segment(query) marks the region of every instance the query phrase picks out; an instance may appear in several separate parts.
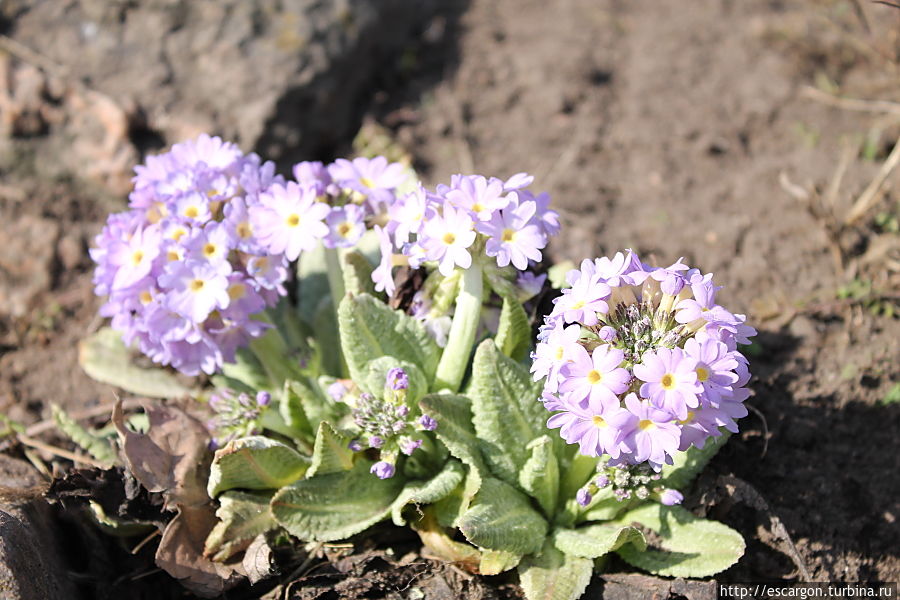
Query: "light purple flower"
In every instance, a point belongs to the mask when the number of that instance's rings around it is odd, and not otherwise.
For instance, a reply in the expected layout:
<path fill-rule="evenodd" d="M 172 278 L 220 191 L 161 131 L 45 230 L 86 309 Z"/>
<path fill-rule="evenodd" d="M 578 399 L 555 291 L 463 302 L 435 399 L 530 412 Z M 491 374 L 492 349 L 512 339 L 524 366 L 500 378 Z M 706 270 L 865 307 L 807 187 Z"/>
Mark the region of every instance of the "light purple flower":
<path fill-rule="evenodd" d="M 405 370 L 399 367 L 396 367 L 389 370 L 386 376 L 386 385 L 392 390 L 396 391 L 409 389 L 409 379 Z"/>
<path fill-rule="evenodd" d="M 468 249 L 475 240 L 476 235 L 471 217 L 463 210 L 456 210 L 445 204 L 442 216 L 436 216 L 425 223 L 424 230 L 425 238 L 422 243 L 427 259 L 439 262 L 439 270 L 443 276 L 449 276 L 457 265 L 465 269 L 471 267 L 472 259 Z"/>
<path fill-rule="evenodd" d="M 350 247 L 356 244 L 365 232 L 365 225 L 364 221 L 365 213 L 361 207 L 350 204 L 342 207 L 332 208 L 325 219 L 328 227 L 328 234 L 324 239 L 325 246 L 330 248 L 345 247 Z"/>
<path fill-rule="evenodd" d="M 338 159 L 327 168 L 335 183 L 343 187 L 351 189 L 361 194 L 369 200 L 370 207 L 376 211 L 385 206 L 389 206 L 394 198 L 394 191 L 406 181 L 407 175 L 402 164 L 398 163 L 390 163 L 383 155 L 372 158 L 358 157 L 351 161 L 344 159 Z"/>
<path fill-rule="evenodd" d="M 623 409 L 617 404 L 604 407 L 598 410 L 563 401 L 564 410 L 550 417 L 546 426 L 552 429 L 559 428 L 561 437 L 569 444 L 577 443 L 581 454 L 588 456 L 599 456 L 605 453 L 615 458 L 619 458 L 622 448 L 622 441 L 637 425 L 638 419 L 629 412 Z"/>
<path fill-rule="evenodd" d="M 395 467 L 393 464 L 383 461 L 379 461 L 372 465 L 370 472 L 376 475 L 380 479 L 388 479 L 393 477 L 395 473 Z"/>
<path fill-rule="evenodd" d="M 374 283 L 376 291 L 384 291 L 389 297 L 393 296 L 395 289 L 395 285 L 392 272 L 393 266 L 393 252 L 394 248 L 389 234 L 379 226 L 375 224 L 374 229 L 379 240 L 381 259 L 378 266 L 373 271 L 371 276 Z"/>
<path fill-rule="evenodd" d="M 659 493 L 659 500 L 663 505 L 670 506 L 681 504 L 684 498 L 682 494 L 676 490 L 666 488 Z"/>
<path fill-rule="evenodd" d="M 581 487 L 576 493 L 576 501 L 580 506 L 584 507 L 588 506 L 591 502 L 593 498 L 589 491 Z"/>
<path fill-rule="evenodd" d="M 421 415 L 418 420 L 418 424 L 423 430 L 430 431 L 434 431 L 438 426 L 438 422 L 432 417 L 428 415 Z"/>
<path fill-rule="evenodd" d="M 611 289 L 607 284 L 599 281 L 594 278 L 582 275 L 572 287 L 564 290 L 562 295 L 557 298 L 553 313 L 562 315 L 566 323 L 580 322 L 584 325 L 592 326 L 598 323 L 597 313 L 605 313 L 610 309 L 606 299 L 610 297 Z"/>
<path fill-rule="evenodd" d="M 597 346 L 590 355 L 581 345 L 570 346 L 569 362 L 563 365 L 560 371 L 562 378 L 559 388 L 560 393 L 565 394 L 574 402 L 587 401 L 592 410 L 599 412 L 620 404 L 618 395 L 627 389 L 632 376 L 627 369 L 620 367 L 625 357 L 622 350 L 605 345 Z"/>
<path fill-rule="evenodd" d="M 230 301 L 228 290 L 228 274 L 210 263 L 198 262 L 189 262 L 185 263 L 170 263 L 170 268 L 159 278 L 160 284 L 170 289 L 166 298 L 166 304 L 176 312 L 196 322 L 203 322 L 213 310 L 227 308 Z"/>
<path fill-rule="evenodd" d="M 498 266 L 504 267 L 511 263 L 521 271 L 527 268 L 529 260 L 540 261 L 542 257 L 540 250 L 545 247 L 547 242 L 539 227 L 531 222 L 536 210 L 535 202 L 510 203 L 506 208 L 493 213 L 488 221 L 479 222 L 476 227 L 479 232 L 489 237 L 485 249 L 487 256 L 496 256 Z"/>
<path fill-rule="evenodd" d="M 535 381 L 546 378 L 548 384 L 547 391 L 556 392 L 559 372 L 563 365 L 567 363 L 578 348 L 584 351 L 578 344 L 578 340 L 581 334 L 581 326 L 577 324 L 570 325 L 566 327 L 561 322 L 551 329 L 543 342 L 539 342 L 535 349 L 531 370 Z"/>
<path fill-rule="evenodd" d="M 695 338 L 688 339 L 685 343 L 684 348 L 685 354 L 696 361 L 695 369 L 697 380 L 703 387 L 705 399 L 713 403 L 717 403 L 723 394 L 730 395 L 733 386 L 738 380 L 738 376 L 735 372 L 738 366 L 737 361 L 724 343 L 708 337 L 703 339 Z"/>
<path fill-rule="evenodd" d="M 318 241 L 328 233 L 328 228 L 323 221 L 331 210 L 327 204 L 317 202 L 315 192 L 310 188 L 302 188 L 293 182 L 288 182 L 285 186 L 275 184 L 266 192 L 260 195 L 260 204 L 250 208 L 250 217 L 252 226 L 261 244 L 272 254 L 283 254 L 291 261 L 296 260 L 302 251 L 312 250 Z"/>
<path fill-rule="evenodd" d="M 622 442 L 631 454 L 635 463 L 647 462 L 658 472 L 664 464 L 671 464 L 673 455 L 678 451 L 680 432 L 678 427 L 668 412 L 656 408 L 648 400 L 640 401 L 633 392 L 625 398 L 626 409 L 639 420 L 635 427 L 625 437 Z"/>
<path fill-rule="evenodd" d="M 658 348 L 655 352 L 644 352 L 642 363 L 634 365 L 634 375 L 644 383 L 640 389 L 641 395 L 650 399 L 655 407 L 666 410 L 679 419 L 687 418 L 688 409 L 699 406 L 699 395 L 703 390 L 702 385 L 697 381 L 696 360 L 687 356 L 681 349 Z"/>
<path fill-rule="evenodd" d="M 458 175 L 455 179 L 451 189 L 444 194 L 448 202 L 459 208 L 467 210 L 476 220 L 485 221 L 491 219 L 494 214 L 509 204 L 510 198 L 504 195 L 504 187 L 502 182 L 496 179 L 489 180 L 482 176 L 466 176 Z"/>

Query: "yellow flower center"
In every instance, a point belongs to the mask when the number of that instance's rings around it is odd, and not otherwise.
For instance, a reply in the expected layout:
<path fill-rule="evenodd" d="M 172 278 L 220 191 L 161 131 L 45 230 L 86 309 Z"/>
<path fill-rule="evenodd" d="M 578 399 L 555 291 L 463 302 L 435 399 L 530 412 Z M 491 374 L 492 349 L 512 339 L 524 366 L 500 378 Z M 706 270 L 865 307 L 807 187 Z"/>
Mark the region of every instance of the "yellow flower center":
<path fill-rule="evenodd" d="M 360 183 L 367 188 L 368 188 L 372 189 L 376 187 L 376 185 L 374 181 L 369 178 L 365 177 L 360 178 Z"/>
<path fill-rule="evenodd" d="M 180 254 L 175 250 L 170 250 L 168 251 L 167 252 L 167 258 L 170 262 L 180 260 Z"/>
<path fill-rule="evenodd" d="M 587 373 L 586 377 L 589 383 L 593 385 L 600 383 L 602 380 L 602 374 L 596 370 L 591 370 Z"/>
<path fill-rule="evenodd" d="M 682 420 L 679 420 L 678 423 L 682 425 L 687 424 L 693 421 L 695 415 L 695 411 L 688 411 L 686 418 Z"/>
<path fill-rule="evenodd" d="M 596 415 L 591 418 L 593 424 L 597 427 L 602 429 L 608 427 L 608 423 L 599 415 Z"/>
<path fill-rule="evenodd" d="M 575 302 L 572 306 L 573 311 L 574 310 L 582 309 L 585 305 L 585 301 L 581 300 Z"/>
<path fill-rule="evenodd" d="M 190 284 L 190 290 L 194 292 L 198 292 L 203 289 L 205 282 L 200 279 L 193 279 Z"/>
<path fill-rule="evenodd" d="M 564 350 L 565 350 L 563 346 L 558 346 L 556 350 L 555 356 L 556 360 L 562 360 L 562 359 L 564 355 Z"/>
<path fill-rule="evenodd" d="M 699 365 L 696 369 L 697 378 L 699 382 L 704 382 L 708 380 L 710 375 L 709 370 L 705 367 Z"/>
<path fill-rule="evenodd" d="M 502 231 L 501 237 L 502 241 L 507 242 L 513 241 L 515 236 L 515 231 L 507 228 Z"/>
<path fill-rule="evenodd" d="M 301 219 L 299 214 L 294 213 L 288 216 L 286 220 L 286 224 L 290 227 L 295 227 L 299 225 Z"/>
<path fill-rule="evenodd" d="M 209 242 L 204 245 L 202 252 L 208 258 L 215 256 L 217 252 L 217 247 L 214 243 Z"/>
<path fill-rule="evenodd" d="M 188 232 L 186 229 L 179 227 L 174 229 L 170 235 L 171 239 L 177 241 Z"/>
<path fill-rule="evenodd" d="M 655 425 L 651 420 L 644 419 L 640 421 L 638 425 L 639 429 L 644 430 L 652 429 L 656 426 Z"/>
<path fill-rule="evenodd" d="M 195 206 L 187 206 L 184 211 L 184 216 L 190 218 L 197 218 L 199 215 L 199 209 Z"/>
<path fill-rule="evenodd" d="M 479 213 L 483 211 L 483 207 L 481 203 L 475 202 L 471 208 L 472 212 Z"/>
<path fill-rule="evenodd" d="M 140 293 L 140 299 L 141 303 L 145 305 L 149 304 L 152 300 L 152 296 L 150 292 L 146 290 L 145 290 Z"/>
<path fill-rule="evenodd" d="M 449 233 L 445 233 L 442 239 L 444 243 L 448 245 L 452 245 L 455 241 L 456 240 L 456 236 L 452 233 L 447 232 Z"/>
<path fill-rule="evenodd" d="M 237 300 L 244 297 L 246 293 L 246 286 L 241 283 L 235 283 L 228 288 L 228 295 L 231 300 Z"/>
<path fill-rule="evenodd" d="M 252 230 L 250 224 L 247 222 L 240 222 L 236 227 L 236 232 L 240 238 L 245 239 L 249 239 L 252 235 Z"/>
<path fill-rule="evenodd" d="M 139 265 L 142 261 L 145 255 L 142 250 L 137 250 L 132 253 L 131 260 L 133 266 Z"/>
<path fill-rule="evenodd" d="M 676 380 L 675 376 L 669 373 L 665 373 L 660 382 L 664 389 L 669 390 L 673 390 L 676 386 Z"/>
<path fill-rule="evenodd" d="M 350 223 L 344 222 L 339 225 L 337 229 L 339 235 L 346 238 L 348 234 L 352 231 L 353 227 Z"/>

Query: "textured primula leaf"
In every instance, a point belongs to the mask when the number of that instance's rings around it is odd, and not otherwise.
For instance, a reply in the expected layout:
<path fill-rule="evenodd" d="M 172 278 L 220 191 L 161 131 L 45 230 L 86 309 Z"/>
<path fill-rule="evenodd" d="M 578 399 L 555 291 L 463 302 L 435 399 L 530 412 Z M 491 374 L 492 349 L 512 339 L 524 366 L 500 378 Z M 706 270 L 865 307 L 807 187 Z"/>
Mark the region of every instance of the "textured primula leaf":
<path fill-rule="evenodd" d="M 617 551 L 624 560 L 633 565 L 658 575 L 678 577 L 707 577 L 723 571 L 738 561 L 744 552 L 745 544 L 741 535 L 724 524 L 699 518 L 679 506 L 667 506 L 656 504 L 646 504 L 623 515 L 617 522 L 623 524 L 637 523 L 657 533 L 661 539 L 660 550 L 652 549 L 641 551 L 633 545 L 622 546 Z"/>
<path fill-rule="evenodd" d="M 415 364 L 421 369 L 427 380 L 432 380 L 440 358 L 441 350 L 419 321 L 400 311 L 395 311 L 368 294 L 362 294 L 357 296 L 346 296 L 340 303 L 338 314 L 341 344 L 351 377 L 355 380 L 363 379 L 367 362 L 383 356 L 390 356 Z"/>
<path fill-rule="evenodd" d="M 523 555 L 504 551 L 490 550 L 483 550 L 481 553 L 481 558 L 479 566 L 479 573 L 483 575 L 496 575 L 514 568 L 521 562 Z"/>
<path fill-rule="evenodd" d="M 327 276 L 328 268 L 325 254 L 326 250 L 323 244 L 318 244 L 312 249 L 301 253 L 297 261 L 297 294 L 298 300 L 297 307 L 299 317 L 312 326 L 315 321 L 314 316 L 318 308 L 331 295 Z"/>
<path fill-rule="evenodd" d="M 339 434 L 326 422 L 320 422 L 315 441 L 311 464 L 306 474 L 306 478 L 349 470 L 353 467 L 353 453 L 348 447 L 349 441 Z"/>
<path fill-rule="evenodd" d="M 392 509 L 392 518 L 395 525 L 402 526 L 406 522 L 402 515 L 403 508 L 410 503 L 417 504 L 431 504 L 439 501 L 450 495 L 463 480 L 464 476 L 464 468 L 457 460 L 449 459 L 443 470 L 428 481 L 407 483 L 393 504 Z"/>
<path fill-rule="evenodd" d="M 519 486 L 518 475 L 532 453 L 526 448 L 528 443 L 545 432 L 546 411 L 538 399 L 540 395 L 540 386 L 533 381 L 526 368 L 501 353 L 493 341 L 489 339 L 480 344 L 474 357 L 472 378 L 467 394 L 472 400 L 473 421 L 484 457 L 490 469 L 496 476 L 512 485 Z"/>
<path fill-rule="evenodd" d="M 521 584 L 527 600 L 576 600 L 580 598 L 590 581 L 593 569 L 593 560 L 563 553 L 553 546 L 552 541 L 547 540 L 541 553 L 536 556 L 526 556 L 519 565 L 518 570 Z"/>
<path fill-rule="evenodd" d="M 672 465 L 663 466 L 661 484 L 666 487 L 677 489 L 682 489 L 689 485 L 728 440 L 731 433 L 721 428 L 722 435 L 707 439 L 703 449 L 692 446 L 686 451 L 676 453 Z"/>
<path fill-rule="evenodd" d="M 641 531 L 634 527 L 624 525 L 596 524 L 574 530 L 568 529 L 562 529 L 555 532 L 554 540 L 556 548 L 565 553 L 584 558 L 598 558 L 627 544 L 633 544 L 637 551 L 642 551 L 646 549 L 646 541 Z"/>
<path fill-rule="evenodd" d="M 354 250 L 341 253 L 341 263 L 345 289 L 346 292 L 355 295 L 366 293 L 372 295 L 376 295 L 372 278 L 373 267 L 371 262 L 359 251 Z"/>
<path fill-rule="evenodd" d="M 248 548 L 256 537 L 279 527 L 270 512 L 269 505 L 274 491 L 248 492 L 233 490 L 224 493 L 219 498 L 220 505 L 215 514 L 219 521 L 213 528 L 204 545 L 204 555 L 218 562 L 225 562 L 233 555 Z"/>
<path fill-rule="evenodd" d="M 532 441 L 527 447 L 531 454 L 519 474 L 519 483 L 523 490 L 536 499 L 548 518 L 552 518 L 555 512 L 559 488 L 559 471 L 558 462 L 554 453 L 554 444 L 549 436 L 544 435 Z"/>
<path fill-rule="evenodd" d="M 502 353 L 516 361 L 520 361 L 526 358 L 531 347 L 531 326 L 527 315 L 520 302 L 512 296 L 504 297 L 495 343 Z"/>
<path fill-rule="evenodd" d="M 79 343 L 79 364 L 90 377 L 98 381 L 118 387 L 130 393 L 153 398 L 178 398 L 191 395 L 193 391 L 181 384 L 169 371 L 159 368 L 142 368 L 132 363 L 129 350 L 121 340 L 121 334 L 110 328 L 103 328 Z"/>
<path fill-rule="evenodd" d="M 53 418 L 59 430 L 67 436 L 78 446 L 100 462 L 110 466 L 118 463 L 118 458 L 108 438 L 87 430 L 74 420 L 62 408 L 52 403 L 51 408 Z"/>
<path fill-rule="evenodd" d="M 513 487 L 497 479 L 488 477 L 483 480 L 481 487 L 471 506 L 459 519 L 457 525 L 468 541 L 479 547 L 524 555 L 538 551 L 541 547 L 548 528 L 547 522 L 532 506 L 529 498 Z"/>
<path fill-rule="evenodd" d="M 224 363 L 221 368 L 222 374 L 213 376 L 213 381 L 217 387 L 250 393 L 263 389 L 267 389 L 271 384 L 269 377 L 256 356 L 248 348 L 242 348 L 237 351 L 234 363 L 228 362 Z"/>
<path fill-rule="evenodd" d="M 341 471 L 300 481 L 277 492 L 271 503 L 271 510 L 277 522 L 291 534 L 303 540 L 326 541 L 340 540 L 360 532 L 389 515 L 392 506 L 403 486 L 402 480 L 397 477 L 381 480 L 369 472 L 373 462 L 359 459 L 351 471 Z"/>
<path fill-rule="evenodd" d="M 287 445 L 264 436 L 250 436 L 230 441 L 223 447 L 216 451 L 211 470 L 207 488 L 210 497 L 215 497 L 225 491 L 235 489 L 262 490 L 271 490 L 278 489 L 303 477 L 310 465 L 309 461 L 295 450 Z"/>
<path fill-rule="evenodd" d="M 428 384 L 421 370 L 413 363 L 401 360 L 392 356 L 383 356 L 368 362 L 365 367 L 363 378 L 357 382 L 364 391 L 376 397 L 383 397 L 385 392 L 386 377 L 391 368 L 401 367 L 405 370 L 409 381 L 406 398 L 409 405 L 413 405 L 428 391 Z"/>
<path fill-rule="evenodd" d="M 447 448 L 451 454 L 470 468 L 466 480 L 465 486 L 456 509 L 463 511 L 467 508 L 472 498 L 479 490 L 483 475 L 486 475 L 486 469 L 472 422 L 471 402 L 467 397 L 447 394 L 434 394 L 423 397 L 420 403 L 423 412 L 433 417 L 437 422 L 436 436 Z M 441 518 L 442 523 L 446 523 L 446 518 Z M 446 515 L 446 511 L 441 511 Z"/>
<path fill-rule="evenodd" d="M 323 391 L 323 387 L 317 382 L 306 377 L 302 377 L 288 382 L 289 391 L 293 393 L 289 397 L 289 401 L 299 403 L 299 407 L 295 406 L 288 410 L 295 411 L 301 410 L 312 430 L 310 434 L 315 434 L 317 424 L 323 421 L 337 422 L 346 411 L 346 405 L 333 402 Z"/>

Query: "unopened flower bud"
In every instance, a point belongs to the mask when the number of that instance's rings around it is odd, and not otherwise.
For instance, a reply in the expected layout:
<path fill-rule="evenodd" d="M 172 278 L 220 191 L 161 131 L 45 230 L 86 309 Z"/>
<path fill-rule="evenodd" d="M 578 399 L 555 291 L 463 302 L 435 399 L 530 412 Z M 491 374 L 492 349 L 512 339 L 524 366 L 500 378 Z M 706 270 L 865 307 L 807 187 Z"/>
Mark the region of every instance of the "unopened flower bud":
<path fill-rule="evenodd" d="M 425 430 L 432 431 L 436 429 L 438 425 L 437 421 L 433 418 L 428 415 L 422 415 L 418 420 L 419 425 Z"/>
<path fill-rule="evenodd" d="M 370 472 L 376 475 L 380 479 L 387 479 L 392 477 L 395 473 L 395 468 L 393 464 L 384 461 L 380 461 L 371 466 Z"/>
<path fill-rule="evenodd" d="M 659 493 L 659 499 L 662 504 L 670 506 L 681 504 L 683 500 L 683 495 L 677 490 L 666 488 Z"/>
<path fill-rule="evenodd" d="M 271 399 L 271 394 L 266 391 L 259 391 L 256 396 L 256 401 L 258 406 L 262 407 L 266 406 L 270 403 Z"/>
<path fill-rule="evenodd" d="M 582 488 L 577 491 L 576 496 L 576 500 L 580 506 L 584 507 L 588 505 L 592 501 L 593 497 L 587 489 Z"/>
<path fill-rule="evenodd" d="M 408 389 L 409 385 L 409 381 L 408 376 L 404 369 L 396 367 L 389 370 L 386 377 L 386 385 L 391 389 L 395 391 L 404 390 Z"/>

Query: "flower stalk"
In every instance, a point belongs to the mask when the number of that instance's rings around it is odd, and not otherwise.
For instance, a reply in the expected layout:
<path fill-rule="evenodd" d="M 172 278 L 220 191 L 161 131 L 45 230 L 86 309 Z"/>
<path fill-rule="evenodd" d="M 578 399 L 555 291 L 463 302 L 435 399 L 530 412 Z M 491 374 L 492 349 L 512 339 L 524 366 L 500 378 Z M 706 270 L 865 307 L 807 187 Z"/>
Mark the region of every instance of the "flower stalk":
<path fill-rule="evenodd" d="M 470 268 L 463 271 L 448 340 L 438 365 L 435 377 L 435 387 L 440 390 L 458 391 L 470 359 L 480 317 L 483 294 L 483 275 L 482 268 L 478 261 L 474 261 Z"/>

